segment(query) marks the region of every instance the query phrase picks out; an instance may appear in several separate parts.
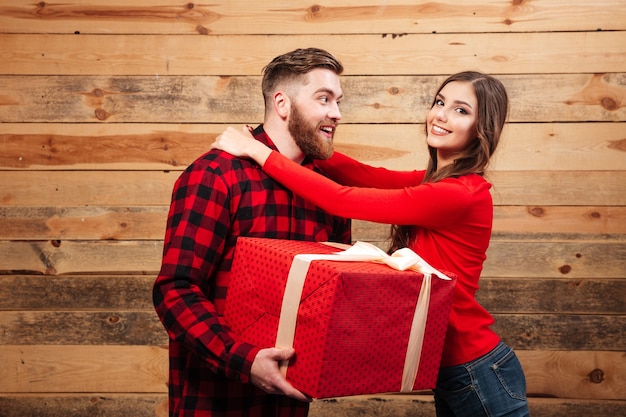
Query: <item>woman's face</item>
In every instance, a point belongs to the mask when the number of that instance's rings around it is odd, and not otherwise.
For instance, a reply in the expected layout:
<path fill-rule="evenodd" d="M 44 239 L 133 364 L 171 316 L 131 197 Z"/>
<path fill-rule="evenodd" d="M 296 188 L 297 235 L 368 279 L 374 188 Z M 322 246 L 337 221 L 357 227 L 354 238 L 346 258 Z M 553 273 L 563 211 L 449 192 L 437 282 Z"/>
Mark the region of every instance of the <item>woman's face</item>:
<path fill-rule="evenodd" d="M 461 81 L 453 81 L 444 86 L 437 96 L 434 104 L 427 116 L 427 144 L 436 149 L 438 158 L 438 168 L 451 164 L 454 160 L 463 155 L 466 148 L 476 138 L 477 106 L 477 100 L 472 83 Z"/>

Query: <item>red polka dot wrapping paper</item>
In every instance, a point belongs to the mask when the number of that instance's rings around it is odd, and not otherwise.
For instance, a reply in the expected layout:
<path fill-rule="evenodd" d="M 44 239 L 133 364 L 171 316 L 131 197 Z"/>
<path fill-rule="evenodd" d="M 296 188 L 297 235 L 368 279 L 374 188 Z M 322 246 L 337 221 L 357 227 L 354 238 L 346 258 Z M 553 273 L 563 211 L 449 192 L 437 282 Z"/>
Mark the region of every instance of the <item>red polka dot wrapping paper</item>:
<path fill-rule="evenodd" d="M 421 273 L 410 271 L 397 271 L 385 265 L 369 262 L 340 262 L 321 260 L 312 262 L 307 274 L 298 310 L 294 341 L 295 359 L 290 362 L 286 377 L 297 389 L 316 399 L 344 396 L 396 392 L 400 391 L 410 329 L 423 277 Z M 237 242 L 224 314 L 226 320 L 232 329 L 243 340 L 261 347 L 274 347 L 287 277 L 294 257 L 299 254 L 322 254 L 335 253 L 340 250 L 320 243 L 272 239 L 240 237 Z M 413 386 L 414 390 L 432 389 L 435 385 L 441 357 L 455 282 L 433 277 L 426 327 L 417 377 Z"/>

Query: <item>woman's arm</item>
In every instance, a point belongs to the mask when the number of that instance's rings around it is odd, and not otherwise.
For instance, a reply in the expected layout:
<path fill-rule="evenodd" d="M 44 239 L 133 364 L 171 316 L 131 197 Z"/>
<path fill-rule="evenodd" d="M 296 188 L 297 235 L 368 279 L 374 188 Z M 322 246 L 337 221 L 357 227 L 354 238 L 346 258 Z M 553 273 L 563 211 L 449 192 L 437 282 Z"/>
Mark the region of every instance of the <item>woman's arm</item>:
<path fill-rule="evenodd" d="M 272 151 L 263 166 L 263 170 L 279 182 L 299 195 L 332 214 L 344 217 L 381 223 L 417 225 L 427 227 L 439 227 L 456 222 L 469 204 L 472 197 L 465 187 L 455 181 L 442 181 L 435 183 L 427 183 L 411 187 L 387 189 L 352 187 L 340 185 L 333 181 L 290 160 L 277 152 Z"/>
<path fill-rule="evenodd" d="M 420 184 L 424 177 L 425 171 L 393 171 L 364 164 L 341 153 L 335 152 L 329 160 L 316 160 L 315 164 L 328 176 L 340 184 L 360 187 L 383 188 L 401 188 L 414 186 Z M 271 150 L 251 136 L 247 126 L 241 132 L 232 127 L 228 127 L 223 133 L 217 136 L 216 141 L 212 144 L 212 148 L 217 148 L 225 151 L 235 156 L 254 159 L 259 165 L 263 166 L 269 155 Z"/>
<path fill-rule="evenodd" d="M 362 187 L 385 188 L 403 188 L 417 185 L 421 183 L 425 175 L 425 171 L 396 171 L 379 167 L 375 167 L 365 164 L 336 151 L 331 158 L 327 160 L 316 160 L 315 165 L 323 171 L 328 176 L 339 183 L 345 185 Z"/>
<path fill-rule="evenodd" d="M 399 188 L 399 184 L 394 188 L 370 188 L 342 186 L 327 178 L 290 160 L 278 152 L 272 151 L 263 144 L 248 136 L 247 132 L 242 133 L 229 126 L 216 140 L 212 147 L 223 150 L 236 156 L 254 159 L 272 177 L 299 195 L 332 214 L 344 217 L 382 223 L 419 225 L 427 227 L 434 227 L 449 224 L 459 217 L 470 198 L 465 189 L 455 184 L 443 181 Z"/>

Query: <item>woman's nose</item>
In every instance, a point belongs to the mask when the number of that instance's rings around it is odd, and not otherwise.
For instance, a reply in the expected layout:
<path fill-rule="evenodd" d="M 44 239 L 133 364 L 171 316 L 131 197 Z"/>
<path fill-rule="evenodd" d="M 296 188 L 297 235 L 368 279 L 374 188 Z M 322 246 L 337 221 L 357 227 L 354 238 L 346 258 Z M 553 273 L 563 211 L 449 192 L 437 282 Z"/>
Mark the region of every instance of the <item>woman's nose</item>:
<path fill-rule="evenodd" d="M 444 108 L 440 108 L 437 112 L 436 115 L 437 119 L 442 121 L 446 121 L 447 120 L 447 116 L 446 112 Z"/>

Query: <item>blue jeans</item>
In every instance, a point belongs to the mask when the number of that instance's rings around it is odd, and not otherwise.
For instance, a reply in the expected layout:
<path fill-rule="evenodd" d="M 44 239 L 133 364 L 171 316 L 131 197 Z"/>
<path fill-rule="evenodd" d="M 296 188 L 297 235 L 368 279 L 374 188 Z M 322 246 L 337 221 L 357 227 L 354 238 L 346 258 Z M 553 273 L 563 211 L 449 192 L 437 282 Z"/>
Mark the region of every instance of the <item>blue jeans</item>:
<path fill-rule="evenodd" d="M 528 405 L 526 395 L 526 380 L 520 362 L 512 349 L 501 341 L 492 351 L 473 361 L 456 366 L 441 368 L 439 372 L 438 379 L 434 393 L 436 412 L 437 417 L 524 417 L 529 416 Z"/>

